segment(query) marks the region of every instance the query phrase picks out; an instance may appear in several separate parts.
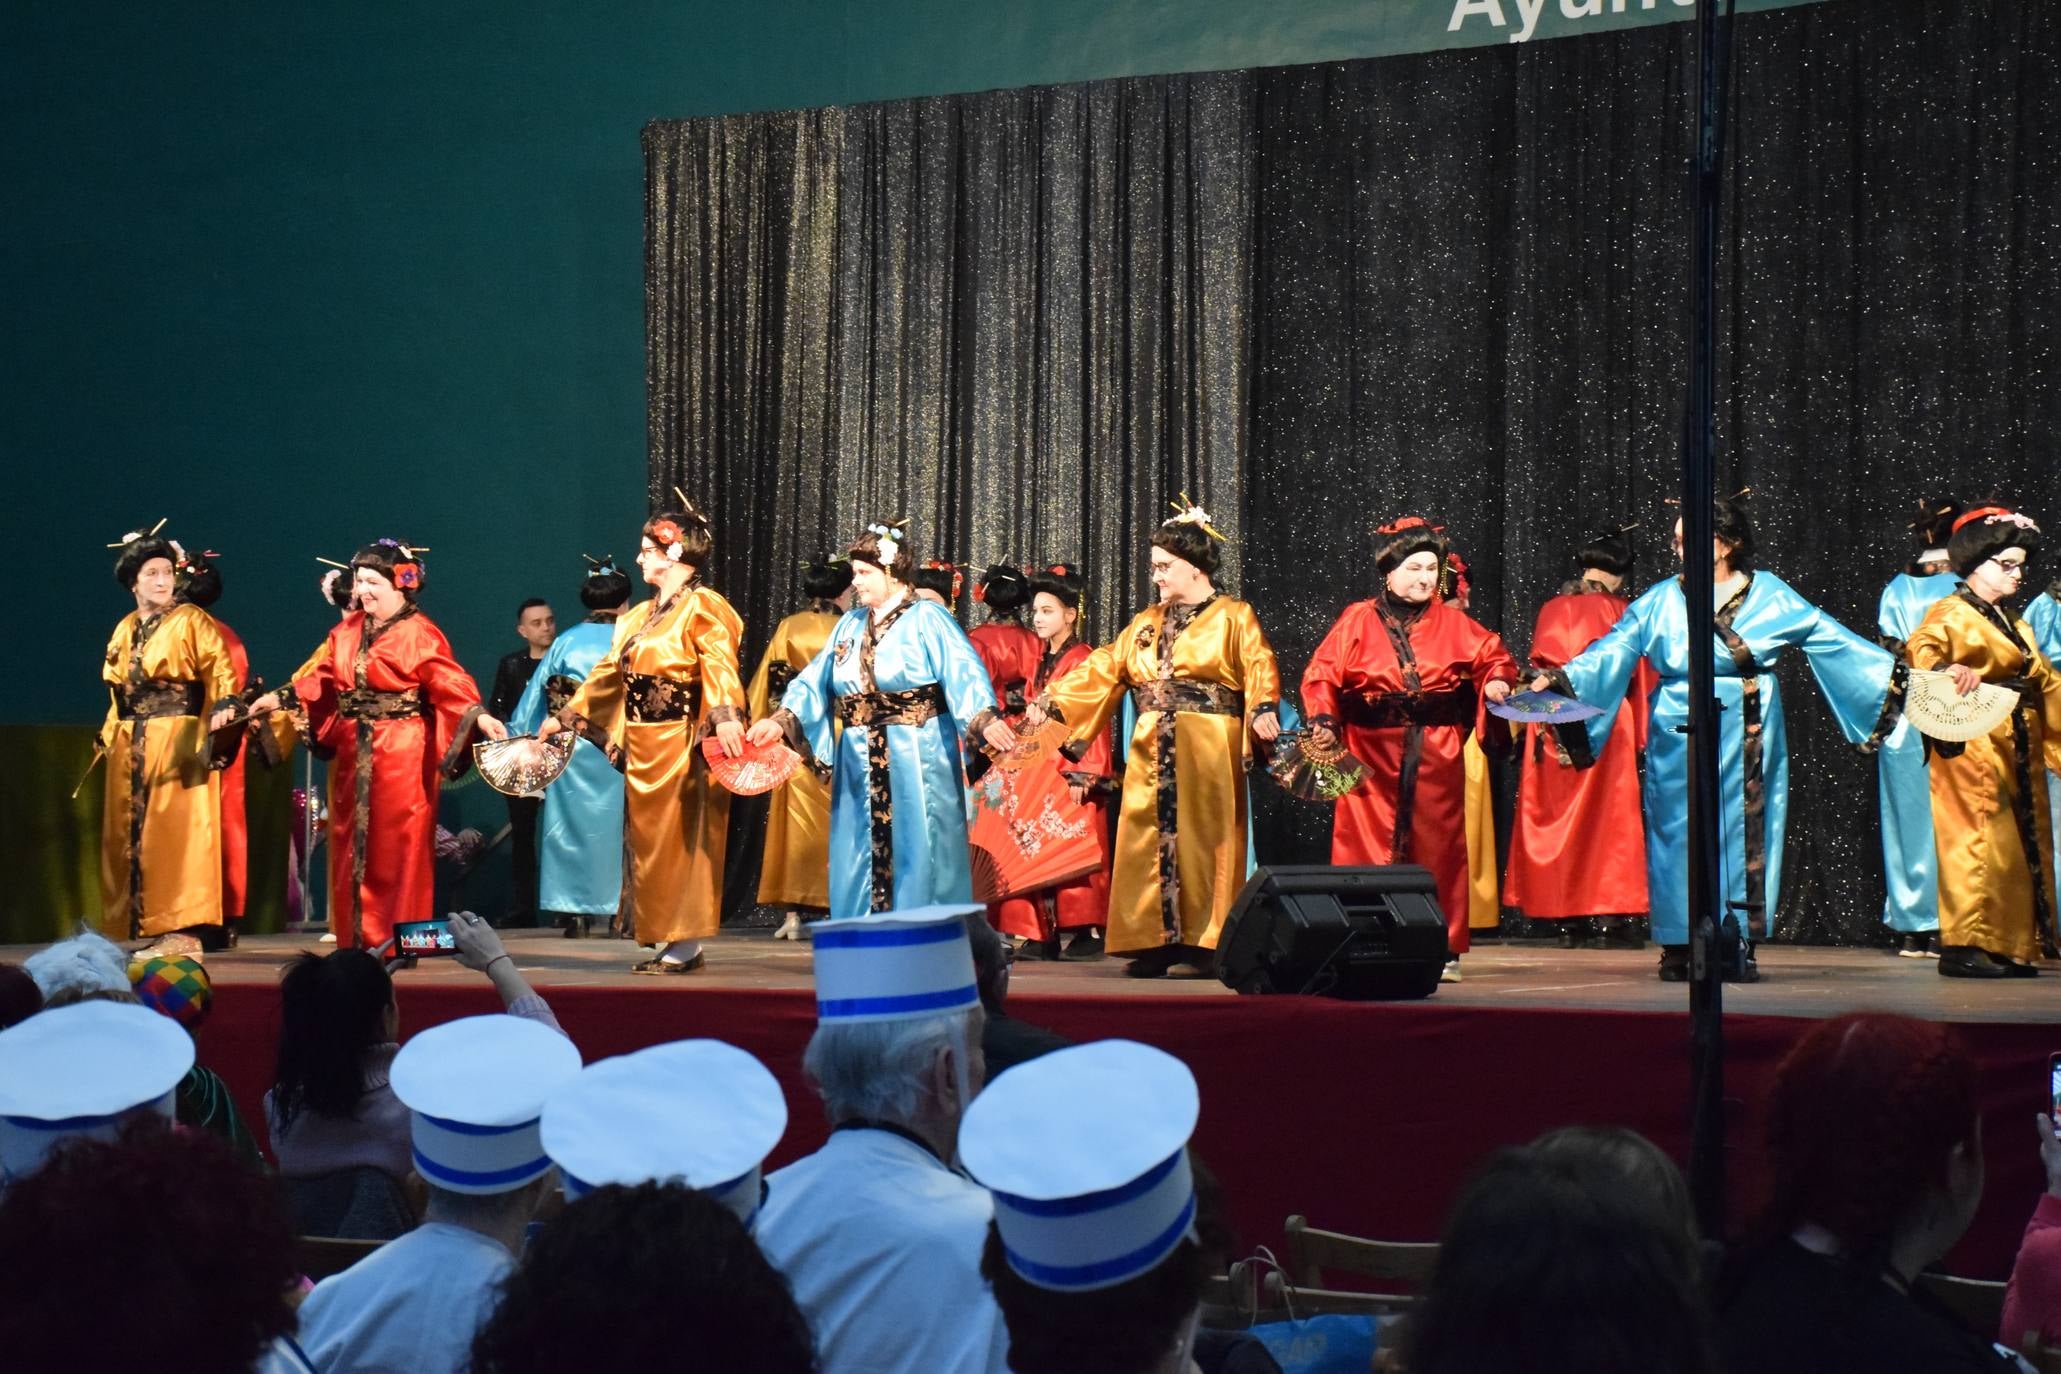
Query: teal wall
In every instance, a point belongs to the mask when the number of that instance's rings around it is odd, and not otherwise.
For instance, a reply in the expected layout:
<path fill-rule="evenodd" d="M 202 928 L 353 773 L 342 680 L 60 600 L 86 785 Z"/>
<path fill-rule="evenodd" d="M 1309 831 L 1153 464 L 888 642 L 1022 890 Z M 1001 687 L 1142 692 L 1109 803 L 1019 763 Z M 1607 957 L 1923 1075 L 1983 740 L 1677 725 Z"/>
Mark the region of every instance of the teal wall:
<path fill-rule="evenodd" d="M 513 605 L 536 592 L 570 615 L 580 551 L 628 553 L 643 509 L 642 192 L 638 129 L 651 118 L 827 104 L 1121 75 L 1314 61 L 1390 50 L 1405 27 L 1451 13 L 1447 0 L 1013 0 L 800 0 L 755 4 L 603 0 L 249 5 L 36 0 L 12 7 L 0 44 L 0 297 L 8 318 L 0 370 L 0 534 L 34 618 L 32 664 L 0 675 L 0 723 L 87 722 L 104 707 L 94 677 L 108 626 L 128 608 L 101 546 L 136 524 L 170 515 L 169 532 L 225 552 L 223 616 L 247 638 L 259 673 L 275 679 L 298 663 L 331 621 L 315 594 L 316 554 L 344 559 L 359 542 L 387 533 L 432 547 L 428 607 L 477 676 L 510 647 Z"/>

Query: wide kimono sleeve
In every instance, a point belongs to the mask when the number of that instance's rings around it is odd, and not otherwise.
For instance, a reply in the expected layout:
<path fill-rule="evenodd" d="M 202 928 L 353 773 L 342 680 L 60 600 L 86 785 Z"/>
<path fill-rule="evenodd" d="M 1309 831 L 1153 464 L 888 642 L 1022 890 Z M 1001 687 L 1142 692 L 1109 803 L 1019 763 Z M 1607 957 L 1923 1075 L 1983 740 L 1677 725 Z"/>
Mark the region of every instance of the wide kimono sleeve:
<path fill-rule="evenodd" d="M 456 662 L 441 630 L 418 619 L 412 622 L 416 631 L 407 642 L 414 661 L 406 666 L 408 675 L 420 686 L 435 730 L 441 770 L 448 779 L 462 776 L 471 765 L 470 751 L 475 723 L 484 710 L 475 680 Z"/>
<path fill-rule="evenodd" d="M 1259 621 L 1256 611 L 1247 603 L 1240 601 L 1232 608 L 1235 616 L 1233 639 L 1239 659 L 1240 682 L 1248 707 L 1246 722 L 1248 726 L 1263 712 L 1278 714 L 1282 691 L 1282 680 L 1277 659 Z"/>
<path fill-rule="evenodd" d="M 925 615 L 916 629 L 923 635 L 925 662 L 944 693 L 949 710 L 963 737 L 971 744 L 997 716 L 997 702 L 987 666 L 957 622 L 940 608 L 937 615 Z"/>
<path fill-rule="evenodd" d="M 1361 635 L 1365 612 L 1361 604 L 1345 608 L 1317 647 L 1301 679 L 1301 694 L 1303 709 L 1311 725 L 1338 731 L 1340 702 L 1349 668 L 1361 658 Z"/>
<path fill-rule="evenodd" d="M 181 617 L 182 631 L 186 639 L 185 651 L 190 657 L 197 681 L 202 685 L 206 712 L 210 713 L 236 696 L 239 686 L 237 667 L 228 641 L 212 618 L 198 609 Z"/>
<path fill-rule="evenodd" d="M 646 601 L 618 619 L 608 651 L 599 658 L 560 713 L 561 723 L 576 730 L 613 755 L 615 751 L 614 738 L 619 731 L 624 713 L 626 690 L 620 659 L 622 645 L 629 634 L 642 625 L 652 612 L 654 603 Z"/>
<path fill-rule="evenodd" d="M 693 647 L 699 664 L 701 683 L 701 723 L 697 734 L 707 736 L 717 724 L 744 722 L 745 695 L 739 660 L 742 621 L 728 601 L 712 592 L 692 598 L 681 632 Z"/>
<path fill-rule="evenodd" d="M 1667 592 L 1664 584 L 1634 602 L 1605 634 L 1552 675 L 1558 685 L 1586 704 L 1600 708 L 1602 713 L 1586 722 L 1591 759 L 1602 757 L 1619 714 L 1616 708 L 1632 685 L 1650 647 L 1654 609 Z"/>
<path fill-rule="evenodd" d="M 849 612 L 834 628 L 823 648 L 789 683 L 772 718 L 780 722 L 788 736 L 788 744 L 802 755 L 820 777 L 829 778 L 837 742 L 832 724 L 834 698 L 833 679 L 838 644 L 864 631 L 856 622 L 863 612 Z"/>
<path fill-rule="evenodd" d="M 1146 612 L 1139 615 L 1111 642 L 1093 649 L 1081 663 L 1045 688 L 1039 703 L 1069 727 L 1069 752 L 1085 747 L 1086 741 L 1107 730 L 1113 711 L 1122 700 L 1129 683 L 1125 667 L 1141 625 L 1148 623 Z"/>
<path fill-rule="evenodd" d="M 1903 668 L 1897 658 L 1878 645 L 1858 635 L 1784 586 L 1784 596 L 1794 601 L 1801 629 L 1788 638 L 1805 656 L 1820 689 L 1849 742 L 1873 746 L 1894 725 L 1902 702 Z"/>

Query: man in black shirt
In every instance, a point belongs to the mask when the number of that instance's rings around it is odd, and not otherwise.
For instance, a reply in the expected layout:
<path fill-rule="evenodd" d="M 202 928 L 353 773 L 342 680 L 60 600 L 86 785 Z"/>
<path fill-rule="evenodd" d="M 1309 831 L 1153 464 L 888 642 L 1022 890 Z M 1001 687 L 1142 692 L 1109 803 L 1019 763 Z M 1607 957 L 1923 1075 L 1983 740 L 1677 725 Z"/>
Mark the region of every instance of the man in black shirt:
<path fill-rule="evenodd" d="M 503 657 L 497 665 L 488 710 L 496 719 L 508 720 L 556 634 L 556 621 L 548 602 L 532 597 L 520 603 L 515 630 L 526 646 Z M 541 798 L 507 798 L 511 827 L 510 839 L 514 878 L 508 925 L 525 926 L 537 924 L 538 869 L 536 835 Z"/>

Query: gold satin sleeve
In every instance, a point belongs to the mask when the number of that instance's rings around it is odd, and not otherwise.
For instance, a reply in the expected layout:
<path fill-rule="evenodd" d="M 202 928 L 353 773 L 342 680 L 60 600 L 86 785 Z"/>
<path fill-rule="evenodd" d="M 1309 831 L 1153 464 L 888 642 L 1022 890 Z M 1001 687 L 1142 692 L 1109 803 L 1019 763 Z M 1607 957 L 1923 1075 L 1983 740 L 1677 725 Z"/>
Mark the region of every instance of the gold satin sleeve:
<path fill-rule="evenodd" d="M 1231 638 L 1236 648 L 1238 678 L 1248 706 L 1247 717 L 1248 724 L 1262 707 L 1278 704 L 1281 699 L 1282 681 L 1277 659 L 1265 635 L 1256 612 L 1248 602 L 1236 601 L 1228 608 L 1231 619 Z"/>
<path fill-rule="evenodd" d="M 1084 742 L 1106 729 L 1136 670 L 1136 640 L 1140 627 L 1153 619 L 1151 611 L 1140 613 L 1114 640 L 1091 651 L 1083 661 L 1045 689 L 1040 699 L 1070 727 L 1069 742 Z"/>
<path fill-rule="evenodd" d="M 701 714 L 705 721 L 739 720 L 746 701 L 738 654 L 743 622 L 726 598 L 710 589 L 698 588 L 687 600 L 682 637 L 689 643 L 701 680 Z"/>
<path fill-rule="evenodd" d="M 181 617 L 181 651 L 196 670 L 194 676 L 203 686 L 203 715 L 219 703 L 234 696 L 238 689 L 236 668 L 228 643 L 214 619 L 205 612 L 196 609 L 196 614 Z"/>

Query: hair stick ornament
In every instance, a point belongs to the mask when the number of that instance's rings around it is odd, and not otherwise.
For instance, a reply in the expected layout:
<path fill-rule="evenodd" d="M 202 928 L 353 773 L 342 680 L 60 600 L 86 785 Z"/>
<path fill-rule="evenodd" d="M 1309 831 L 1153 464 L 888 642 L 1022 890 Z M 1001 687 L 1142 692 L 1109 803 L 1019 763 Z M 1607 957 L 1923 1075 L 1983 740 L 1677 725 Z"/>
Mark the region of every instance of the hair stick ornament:
<path fill-rule="evenodd" d="M 1221 542 L 1228 542 L 1227 538 L 1213 527 L 1209 513 L 1190 499 L 1184 490 L 1177 501 L 1170 503 L 1175 513 L 1167 523 L 1181 523 L 1198 525 L 1209 536 Z"/>
<path fill-rule="evenodd" d="M 159 519 L 148 531 L 132 531 L 127 533 L 119 540 L 104 546 L 110 549 L 120 549 L 140 540 L 155 537 L 168 521 L 167 517 Z"/>

